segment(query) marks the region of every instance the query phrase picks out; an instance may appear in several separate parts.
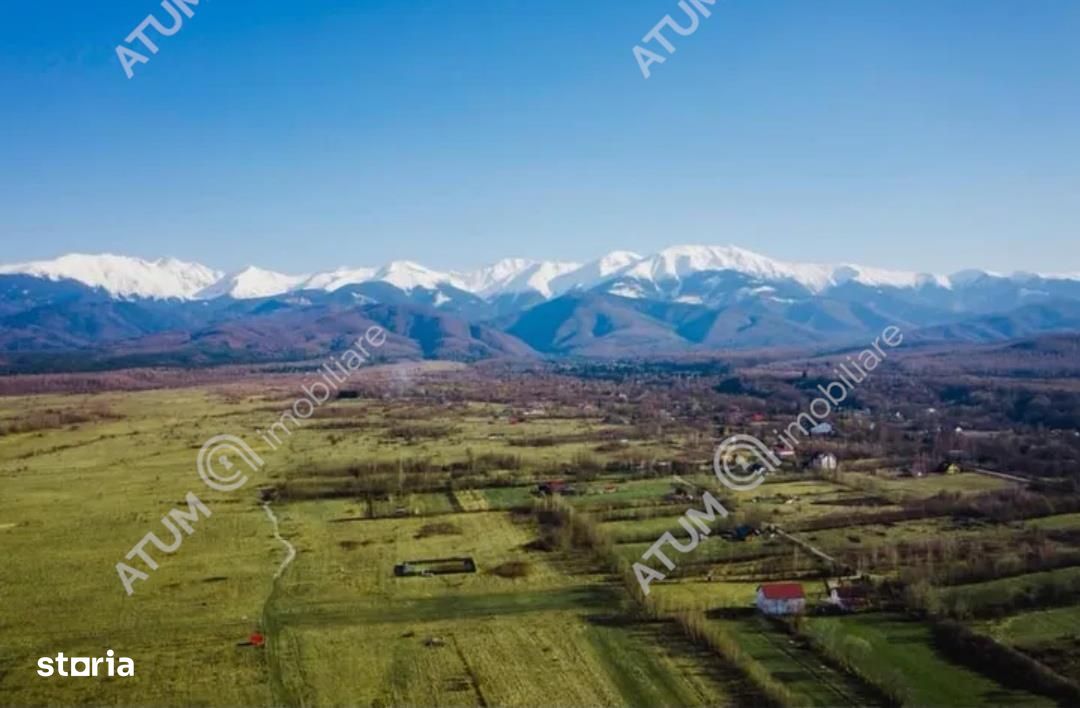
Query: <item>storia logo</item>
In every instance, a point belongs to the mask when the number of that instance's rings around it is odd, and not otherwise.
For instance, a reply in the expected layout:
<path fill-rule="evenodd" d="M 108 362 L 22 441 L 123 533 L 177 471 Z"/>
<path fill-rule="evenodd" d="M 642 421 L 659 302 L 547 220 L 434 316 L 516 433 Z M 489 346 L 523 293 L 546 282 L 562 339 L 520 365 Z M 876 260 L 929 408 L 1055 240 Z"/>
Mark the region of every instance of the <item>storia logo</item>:
<path fill-rule="evenodd" d="M 57 674 L 61 677 L 97 677 L 101 676 L 116 677 L 130 677 L 135 675 L 134 661 L 127 657 L 114 658 L 114 650 L 108 649 L 105 657 L 66 657 L 63 652 L 59 652 L 55 657 L 41 657 L 37 663 L 39 676 L 47 678 Z"/>

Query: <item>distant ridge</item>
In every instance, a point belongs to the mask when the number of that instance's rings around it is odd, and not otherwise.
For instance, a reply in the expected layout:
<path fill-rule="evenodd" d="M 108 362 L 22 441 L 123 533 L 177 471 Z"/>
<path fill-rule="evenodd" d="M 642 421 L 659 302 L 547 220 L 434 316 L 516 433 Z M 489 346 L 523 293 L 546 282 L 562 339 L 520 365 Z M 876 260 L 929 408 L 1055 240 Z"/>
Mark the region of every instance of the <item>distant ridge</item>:
<path fill-rule="evenodd" d="M 850 283 L 868 286 L 907 289 L 937 287 L 946 289 L 967 286 L 985 279 L 1006 279 L 1018 282 L 1045 280 L 1079 281 L 1080 274 L 1043 276 L 1024 273 L 1007 276 L 981 270 L 965 270 L 951 276 L 883 269 L 851 264 L 829 265 L 784 262 L 735 246 L 674 246 L 646 256 L 618 250 L 585 264 L 510 258 L 467 272 L 440 271 L 411 261 L 395 261 L 380 267 L 342 267 L 311 274 L 284 274 L 251 266 L 231 274 L 204 265 L 165 258 L 150 261 L 129 256 L 70 254 L 51 260 L 0 266 L 0 274 L 23 274 L 55 280 L 68 279 L 105 290 L 117 297 L 204 299 L 225 296 L 241 299 L 252 299 L 308 289 L 331 291 L 366 282 L 385 282 L 406 291 L 418 288 L 433 290 L 446 286 L 489 300 L 505 295 L 533 292 L 547 299 L 577 289 L 591 289 L 606 282 L 623 281 L 622 295 L 631 296 L 662 283 L 671 285 L 703 272 L 735 272 L 766 282 L 794 283 L 815 294 Z"/>

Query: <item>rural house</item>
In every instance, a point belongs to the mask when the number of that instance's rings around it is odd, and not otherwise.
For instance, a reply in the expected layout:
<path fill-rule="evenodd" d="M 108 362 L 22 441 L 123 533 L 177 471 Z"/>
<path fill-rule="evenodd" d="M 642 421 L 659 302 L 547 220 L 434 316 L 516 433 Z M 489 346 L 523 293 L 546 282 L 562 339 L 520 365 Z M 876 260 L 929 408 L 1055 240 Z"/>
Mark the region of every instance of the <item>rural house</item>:
<path fill-rule="evenodd" d="M 758 586 L 756 605 L 763 614 L 772 616 L 798 614 L 802 613 L 805 609 L 805 594 L 801 583 L 776 583 Z"/>
<path fill-rule="evenodd" d="M 863 585 L 841 585 L 830 587 L 827 603 L 842 611 L 851 612 L 866 608 L 869 602 L 869 588 Z"/>

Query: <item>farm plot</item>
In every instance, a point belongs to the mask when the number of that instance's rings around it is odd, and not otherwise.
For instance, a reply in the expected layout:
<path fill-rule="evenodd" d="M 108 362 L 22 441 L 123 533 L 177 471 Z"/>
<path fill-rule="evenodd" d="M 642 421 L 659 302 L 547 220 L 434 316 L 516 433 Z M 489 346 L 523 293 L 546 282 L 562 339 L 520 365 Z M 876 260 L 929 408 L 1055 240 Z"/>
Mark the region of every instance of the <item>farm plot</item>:
<path fill-rule="evenodd" d="M 999 478 L 968 472 L 962 472 L 954 474 L 932 474 L 921 477 L 904 476 L 894 472 L 874 474 L 858 472 L 843 473 L 842 478 L 858 486 L 871 488 L 896 501 L 903 499 L 927 499 L 943 492 L 953 492 L 963 494 L 976 494 L 1000 490 L 1016 486 L 1016 483 Z"/>
<path fill-rule="evenodd" d="M 0 436 L 0 521 L 7 526 L 0 534 L 4 562 L 0 566 L 0 702 L 8 705 L 92 703 L 162 704 L 173 701 L 189 704 L 265 704 L 272 699 L 266 684 L 266 667 L 258 653 L 236 647 L 255 627 L 280 554 L 264 514 L 253 498 L 241 499 L 204 490 L 193 465 L 200 442 L 219 426 L 244 426 L 251 418 L 252 404 L 245 399 L 230 407 L 206 391 L 158 392 L 56 398 L 59 407 L 109 411 L 109 415 L 79 423 L 78 429 L 60 428 Z M 194 524 L 195 531 L 172 556 L 150 549 L 160 566 L 144 581 L 136 581 L 128 597 L 114 567 L 148 531 L 170 539 L 160 520 L 170 509 L 181 508 L 185 493 L 196 488 L 213 515 Z M 37 658 L 63 651 L 69 656 L 102 656 L 108 647 L 135 660 L 136 677 L 119 681 L 42 680 L 34 670 Z M 42 400 L 20 404 L 41 408 Z M 5 411 L 14 401 L 2 398 Z"/>
<path fill-rule="evenodd" d="M 657 598 L 660 605 L 666 610 L 674 611 L 683 610 L 746 609 L 754 606 L 757 589 L 762 582 L 744 582 L 717 580 L 708 581 L 695 579 L 687 580 L 656 582 L 651 585 L 651 595 Z M 826 597 L 824 582 L 808 582 L 798 578 L 790 578 L 779 575 L 768 582 L 797 582 L 803 584 L 808 606 L 822 603 Z"/>
<path fill-rule="evenodd" d="M 951 662 L 934 649 L 929 626 L 896 615 L 873 613 L 839 617 L 808 617 L 805 622 L 806 633 L 842 659 L 853 671 L 897 698 L 905 705 L 919 706 L 936 705 L 1053 705 L 1049 699 L 1022 691 L 1007 688 L 992 678 Z"/>
<path fill-rule="evenodd" d="M 854 676 L 823 663 L 821 658 L 802 641 L 798 641 L 761 616 L 751 616 L 743 618 L 715 620 L 738 641 L 739 646 L 802 699 L 799 705 L 826 706 L 863 706 L 884 705 L 883 696 Z"/>
<path fill-rule="evenodd" d="M 941 589 L 939 593 L 942 603 L 954 613 L 960 616 L 990 617 L 1007 615 L 1021 609 L 1071 605 L 1080 590 L 1080 567 L 1069 567 L 1057 570 L 1019 575 L 985 582 L 957 585 Z"/>
<path fill-rule="evenodd" d="M 267 621 L 275 629 L 274 664 L 278 672 L 276 699 L 283 702 L 430 705 L 538 705 L 555 697 L 573 704 L 621 704 L 649 699 L 650 704 L 731 703 L 739 685 L 689 648 L 647 626 L 598 623 L 594 621 L 629 605 L 622 587 L 581 570 L 572 558 L 525 548 L 538 534 L 529 517 L 494 511 L 420 518 L 385 519 L 323 524 L 323 517 L 347 511 L 343 501 L 289 505 L 292 539 L 303 548 L 293 570 L 284 578 Z M 394 577 L 392 565 L 403 560 L 465 555 L 475 560 L 478 572 L 436 577 Z M 501 569 L 522 567 L 526 570 L 503 573 Z"/>
<path fill-rule="evenodd" d="M 711 669 L 673 636 L 661 636 L 649 625 L 604 626 L 591 623 L 577 610 L 553 609 L 534 613 L 431 621 L 407 620 L 392 624 L 375 623 L 355 625 L 335 621 L 332 626 L 286 627 L 281 662 L 297 669 L 285 678 L 283 699 L 298 703 L 325 705 L 547 705 L 555 695 L 565 705 L 647 705 L 734 704 L 739 683 Z"/>
<path fill-rule="evenodd" d="M 978 623 L 974 626 L 1003 643 L 1010 645 L 1043 663 L 1060 674 L 1075 681 L 1080 681 L 1080 606 L 1071 606 L 1058 608 L 1020 612 L 994 621 Z"/>
<path fill-rule="evenodd" d="M 946 516 L 893 523 L 881 523 L 799 532 L 795 536 L 819 548 L 850 567 L 879 574 L 898 573 L 908 567 L 917 566 L 929 571 L 946 569 L 952 564 L 980 557 L 1007 555 L 1030 535 L 1022 526 L 1005 526 L 963 519 L 955 520 Z M 1064 551 L 1070 549 L 1069 545 L 1043 540 L 1044 548 Z"/>

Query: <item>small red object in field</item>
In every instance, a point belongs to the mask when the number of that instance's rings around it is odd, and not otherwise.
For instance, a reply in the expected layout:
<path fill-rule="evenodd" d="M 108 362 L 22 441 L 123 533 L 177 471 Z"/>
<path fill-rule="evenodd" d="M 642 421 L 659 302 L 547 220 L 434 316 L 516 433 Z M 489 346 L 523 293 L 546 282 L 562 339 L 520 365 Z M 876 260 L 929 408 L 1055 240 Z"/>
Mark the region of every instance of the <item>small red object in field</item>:
<path fill-rule="evenodd" d="M 265 642 L 265 636 L 258 632 L 255 632 L 250 635 L 249 640 L 252 646 L 258 647 L 262 647 Z"/>

